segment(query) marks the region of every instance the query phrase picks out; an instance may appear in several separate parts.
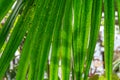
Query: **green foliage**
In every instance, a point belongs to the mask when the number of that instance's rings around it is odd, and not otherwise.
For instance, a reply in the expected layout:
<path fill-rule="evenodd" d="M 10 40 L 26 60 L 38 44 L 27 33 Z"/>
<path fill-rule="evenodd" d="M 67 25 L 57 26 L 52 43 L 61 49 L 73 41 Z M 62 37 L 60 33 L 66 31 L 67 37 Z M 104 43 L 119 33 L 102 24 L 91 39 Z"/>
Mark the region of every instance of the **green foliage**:
<path fill-rule="evenodd" d="M 113 62 L 112 58 L 113 59 L 114 45 L 114 32 L 115 18 L 114 4 L 114 0 L 105 0 L 104 4 L 104 8 L 105 12 L 104 10 L 105 16 L 104 31 L 104 40 L 105 54 L 105 67 L 106 71 L 104 72 L 106 72 L 106 76 L 107 80 L 112 80 L 112 60 Z"/>
<path fill-rule="evenodd" d="M 104 76 L 100 76 L 98 80 L 106 80 L 106 78 Z"/>
<path fill-rule="evenodd" d="M 59 62 L 61 59 L 61 64 L 62 80 L 69 80 L 70 78 L 70 74 L 72 71 L 72 78 L 75 80 L 89 80 L 87 79 L 93 80 L 117 80 L 119 79 L 115 77 L 117 76 L 112 75 L 112 62 L 114 43 L 114 12 L 115 14 L 114 7 L 114 0 L 104 0 L 104 2 L 102 5 L 102 0 L 17 0 L 17 2 L 15 6 L 7 20 L 4 25 L 5 26 L 0 27 L 0 48 L 3 52 L 1 57 L 0 58 L 0 80 L 2 80 L 3 77 L 5 73 L 9 66 L 10 62 L 14 57 L 14 54 L 18 48 L 23 39 L 26 33 L 26 39 L 20 56 L 20 60 L 18 64 L 16 78 L 16 80 L 43 80 L 44 78 L 44 74 L 49 55 L 51 56 L 50 63 L 50 67 L 49 74 L 48 78 L 51 80 L 59 80 L 58 76 Z M 99 31 L 101 19 L 102 7 L 104 5 L 105 20 L 104 21 L 104 35 L 105 57 L 105 74 L 106 78 L 104 79 L 104 76 L 100 76 L 96 75 L 90 78 L 88 78 L 89 71 L 94 52 L 96 43 L 97 41 Z M 0 3 L 0 22 L 6 14 L 11 8 L 15 1 L 13 0 L 1 0 Z M 118 3 L 117 7 L 119 8 L 119 2 Z M 6 43 L 6 47 L 4 47 L 5 42 Z M 119 14 L 120 12 L 118 8 L 118 10 Z M 8 41 L 5 40 L 8 39 Z"/>
<path fill-rule="evenodd" d="M 120 6 L 119 8 L 120 4 L 120 0 L 115 0 L 115 1 L 117 5 L 118 17 L 119 29 L 120 27 Z"/>
<path fill-rule="evenodd" d="M 52 51 L 50 65 L 50 80 L 58 80 L 58 74 L 59 62 L 60 58 L 61 44 L 61 33 L 62 25 L 61 27 L 62 22 L 61 19 L 63 18 L 63 14 L 65 10 L 65 5 L 66 1 L 64 0 L 62 0 L 60 3 L 59 12 L 57 17 L 57 21 L 55 25 L 59 27 L 55 27 L 54 30 L 53 38 L 52 45 Z"/>
<path fill-rule="evenodd" d="M 0 30 L 2 28 L 2 24 L 0 24 Z"/>
<path fill-rule="evenodd" d="M 3 0 L 0 0 L 0 22 L 3 18 L 8 12 L 11 8 L 12 5 L 14 4 L 15 0 L 11 0 L 7 1 Z"/>
<path fill-rule="evenodd" d="M 94 51 L 98 37 L 99 34 L 100 24 L 102 13 L 101 14 L 102 8 L 102 0 L 93 0 L 92 13 L 91 17 L 93 15 L 94 15 L 91 19 L 91 24 L 90 37 L 89 43 L 87 56 L 86 67 L 85 75 L 84 79 L 86 80 L 88 76 L 89 71 L 91 62 L 93 57 Z"/>
<path fill-rule="evenodd" d="M 91 77 L 90 76 L 89 80 L 107 80 L 107 79 L 104 75 L 98 76 L 100 75 L 95 75 Z M 112 80 L 119 80 L 118 76 L 116 74 L 112 74 Z"/>
<path fill-rule="evenodd" d="M 90 76 L 89 80 L 99 80 L 100 79 L 101 80 L 99 77 L 99 75 L 95 75 L 91 77 Z M 101 79 L 103 80 L 105 79 Z M 101 76 L 100 75 L 100 77 L 101 77 Z"/>

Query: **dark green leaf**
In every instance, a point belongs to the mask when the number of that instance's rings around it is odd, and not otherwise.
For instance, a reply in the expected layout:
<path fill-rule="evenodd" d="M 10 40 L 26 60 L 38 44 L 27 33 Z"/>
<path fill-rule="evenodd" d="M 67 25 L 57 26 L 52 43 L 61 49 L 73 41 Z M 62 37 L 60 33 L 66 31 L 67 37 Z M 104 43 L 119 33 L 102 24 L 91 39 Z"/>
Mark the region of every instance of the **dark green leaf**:
<path fill-rule="evenodd" d="M 106 77 L 107 80 L 112 80 L 112 62 L 114 50 L 114 29 L 115 21 L 114 22 L 115 18 L 114 12 L 115 14 L 114 7 L 114 0 L 105 0 L 104 3 L 104 8 L 105 18 L 104 33 L 104 39 L 105 53 L 105 63 Z"/>
<path fill-rule="evenodd" d="M 58 73 L 59 61 L 60 57 L 61 43 L 61 28 L 63 16 L 64 11 L 65 7 L 65 4 L 66 0 L 60 0 L 62 1 L 58 4 L 60 4 L 59 7 L 59 11 L 57 15 L 57 23 L 56 21 L 53 35 L 53 39 L 52 43 L 53 41 L 52 46 L 52 51 L 50 63 L 50 80 L 58 80 Z"/>
<path fill-rule="evenodd" d="M 62 42 L 61 51 L 61 61 L 62 65 L 61 63 L 62 71 L 62 80 L 69 80 L 70 76 L 70 71 L 71 67 L 70 69 L 71 55 L 72 41 L 72 0 L 66 0 L 65 9 L 63 21 L 62 28 L 62 32 L 61 39 L 62 37 L 61 44 Z"/>
<path fill-rule="evenodd" d="M 4 0 L 0 0 L 0 23 L 3 18 L 8 12 L 9 11 L 16 0 L 6 0 L 8 1 Z"/>
<path fill-rule="evenodd" d="M 91 21 L 91 26 L 90 35 L 90 39 L 87 53 L 86 67 L 85 71 L 85 75 L 84 80 L 87 80 L 89 72 L 89 70 L 91 65 L 91 61 L 92 61 L 95 48 L 99 33 L 101 18 L 102 13 L 101 15 L 102 11 L 102 0 L 93 0 L 92 13 L 91 18 L 92 16 Z"/>

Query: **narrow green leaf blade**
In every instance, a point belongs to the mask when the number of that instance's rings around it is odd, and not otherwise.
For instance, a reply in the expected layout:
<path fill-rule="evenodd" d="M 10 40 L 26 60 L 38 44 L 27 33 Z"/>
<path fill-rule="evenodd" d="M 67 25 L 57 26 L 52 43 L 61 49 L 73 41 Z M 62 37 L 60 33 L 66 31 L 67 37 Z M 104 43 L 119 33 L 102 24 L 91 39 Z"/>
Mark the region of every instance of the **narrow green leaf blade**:
<path fill-rule="evenodd" d="M 74 67 L 74 74 L 76 78 L 76 80 L 79 80 L 80 79 L 80 75 L 79 77 L 80 73 L 80 61 L 79 63 L 80 59 L 80 54 L 79 53 L 80 45 L 79 47 L 80 43 L 79 41 L 80 37 L 80 26 L 81 12 L 82 4 L 82 0 L 73 0 L 73 7 L 74 11 L 73 9 L 74 13 L 73 11 L 74 15 L 74 21 L 73 34 L 73 53 Z"/>
<path fill-rule="evenodd" d="M 80 80 L 82 80 L 83 76 L 82 78 L 84 68 L 85 58 L 87 51 L 89 36 L 90 28 L 91 24 L 91 20 L 92 6 L 92 1 L 94 0 L 83 0 L 82 7 L 81 19 L 80 28 Z"/>
<path fill-rule="evenodd" d="M 65 9 L 63 21 L 62 28 L 62 32 L 61 37 L 62 35 L 62 40 L 61 44 L 62 42 L 61 46 L 62 44 L 61 53 L 61 60 L 62 74 L 62 80 L 69 80 L 70 76 L 70 69 L 71 55 L 72 41 L 72 0 L 66 0 Z"/>
<path fill-rule="evenodd" d="M 58 8 L 59 11 L 57 15 L 57 19 L 55 20 L 58 22 L 55 23 L 55 27 L 53 35 L 52 48 L 51 58 L 50 63 L 50 80 L 58 80 L 58 70 L 59 64 L 60 54 L 61 40 L 61 28 L 63 16 L 64 11 L 65 7 L 65 4 L 66 0 L 61 0 L 59 3 L 59 10 Z"/>
<path fill-rule="evenodd" d="M 84 80 L 87 80 L 89 72 L 90 66 L 91 66 L 91 62 L 93 58 L 95 48 L 96 44 L 96 43 L 98 39 L 99 32 L 101 19 L 102 11 L 102 0 L 93 0 L 92 13 L 91 18 L 92 16 L 91 21 L 91 26 L 90 35 L 90 39 L 87 53 L 86 67 L 85 72 Z"/>
<path fill-rule="evenodd" d="M 107 80 L 112 80 L 112 62 L 114 50 L 114 27 L 115 21 L 114 22 L 115 18 L 114 12 L 115 14 L 114 7 L 114 0 L 105 0 L 104 3 L 104 8 L 105 18 L 104 33 L 104 40 L 105 54 L 104 53 L 105 57 L 105 71 Z"/>
<path fill-rule="evenodd" d="M 8 12 L 9 11 L 16 0 L 7 0 L 9 1 L 4 0 L 0 0 L 0 23 L 3 18 Z"/>

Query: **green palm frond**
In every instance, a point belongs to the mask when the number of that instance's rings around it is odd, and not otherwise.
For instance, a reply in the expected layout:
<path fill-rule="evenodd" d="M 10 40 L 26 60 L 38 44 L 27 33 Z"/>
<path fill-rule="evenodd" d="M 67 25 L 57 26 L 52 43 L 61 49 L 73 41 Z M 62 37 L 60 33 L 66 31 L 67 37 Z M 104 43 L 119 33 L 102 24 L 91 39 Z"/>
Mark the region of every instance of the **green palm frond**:
<path fill-rule="evenodd" d="M 104 37 L 105 51 L 105 62 L 106 76 L 107 80 L 112 80 L 112 61 L 114 49 L 114 32 L 115 18 L 114 4 L 114 0 L 109 1 L 111 0 L 105 0 L 104 3 L 105 16 L 105 20 L 104 33 L 105 31 Z"/>
<path fill-rule="evenodd" d="M 90 0 L 83 0 L 82 5 L 81 17 L 80 26 L 80 46 L 79 44 L 80 48 L 80 54 L 79 52 L 80 56 L 80 60 L 79 58 L 80 62 L 80 80 L 82 80 L 83 76 L 82 78 L 83 74 L 84 67 L 85 63 L 84 65 L 85 61 L 85 57 L 87 53 L 88 42 L 89 38 L 90 27 L 91 21 L 92 6 L 92 4 L 93 0 L 89 1 Z"/>
<path fill-rule="evenodd" d="M 61 46 L 62 44 L 61 49 L 61 60 L 62 74 L 62 80 L 69 80 L 70 72 L 70 68 L 71 56 L 71 52 L 72 38 L 72 0 L 66 0 L 66 4 L 65 9 L 63 20 L 62 28 L 61 41 Z"/>
<path fill-rule="evenodd" d="M 25 41 L 22 46 L 21 54 L 20 55 L 20 59 L 18 63 L 16 75 L 16 80 L 44 80 L 44 77 L 46 65 L 48 61 L 48 57 L 50 57 L 50 66 L 48 74 L 49 74 L 48 79 L 53 80 L 59 80 L 59 78 L 62 80 L 70 80 L 70 76 L 74 80 L 87 80 L 90 78 L 88 77 L 90 68 L 91 62 L 93 58 L 95 47 L 99 33 L 101 17 L 103 10 L 102 6 L 104 5 L 105 20 L 104 24 L 104 31 L 105 61 L 105 68 L 106 80 L 112 80 L 112 61 L 114 46 L 114 25 L 115 27 L 114 15 L 115 11 L 114 10 L 114 0 L 58 0 L 7 0 L 9 1 L 4 0 L 0 0 L 0 22 L 4 18 L 15 2 L 17 2 L 16 3 L 7 19 L 5 23 L 2 27 L 0 26 L 0 62 L 0 80 L 2 80 L 10 64 L 10 63 L 14 58 L 15 53 L 17 49 L 21 46 L 21 42 L 22 42 L 24 37 L 26 37 Z M 119 19 L 120 9 L 119 10 L 120 1 L 118 0 L 117 0 L 118 16 Z M 59 71 L 60 73 L 61 72 L 60 76 L 58 76 Z M 61 64 L 58 63 L 61 61 Z M 61 68 L 60 72 L 59 69 L 59 68 Z M 6 45 L 5 47 L 3 46 Z M 72 77 L 71 75 L 72 72 Z"/>
<path fill-rule="evenodd" d="M 88 49 L 88 51 L 86 63 L 86 68 L 85 75 L 84 79 L 86 80 L 88 76 L 91 62 L 93 57 L 94 51 L 98 37 L 100 27 L 100 23 L 102 14 L 102 0 L 93 0 L 92 13 L 91 17 L 92 16 L 91 20 L 91 24 L 90 37 Z"/>
<path fill-rule="evenodd" d="M 11 0 L 7 1 L 3 0 L 0 0 L 0 22 L 3 18 L 8 12 L 11 8 L 15 1 L 16 0 Z"/>
<path fill-rule="evenodd" d="M 79 55 L 80 51 L 80 45 L 79 47 L 80 43 L 80 23 L 81 19 L 80 21 L 81 17 L 81 13 L 82 5 L 82 0 L 73 0 L 73 5 L 74 11 L 73 9 L 74 20 L 73 33 L 73 40 L 72 38 L 73 42 L 72 40 L 73 48 L 73 54 L 74 66 L 73 64 L 74 68 L 74 72 L 76 79 L 77 80 L 81 79 L 80 78 L 79 75 L 80 77 L 80 53 Z"/>
<path fill-rule="evenodd" d="M 53 35 L 52 47 L 52 51 L 50 63 L 50 80 L 58 80 L 58 76 L 59 62 L 60 58 L 61 46 L 61 31 L 62 27 L 61 24 L 62 26 L 62 21 L 64 14 L 63 14 L 65 10 L 65 6 L 66 2 L 65 0 L 61 0 L 59 4 L 60 4 L 59 11 L 57 14 L 57 18 L 56 16 L 57 20 L 57 23 L 56 21 Z"/>

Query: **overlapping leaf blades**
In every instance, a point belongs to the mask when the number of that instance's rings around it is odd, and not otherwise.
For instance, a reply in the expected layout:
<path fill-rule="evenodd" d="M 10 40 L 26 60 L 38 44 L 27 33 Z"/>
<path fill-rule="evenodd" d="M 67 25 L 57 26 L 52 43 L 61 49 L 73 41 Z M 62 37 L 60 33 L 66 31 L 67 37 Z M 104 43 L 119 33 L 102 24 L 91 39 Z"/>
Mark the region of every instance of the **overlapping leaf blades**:
<path fill-rule="evenodd" d="M 60 52 L 61 48 L 61 31 L 62 27 L 61 26 L 62 24 L 63 14 L 65 10 L 65 6 L 66 0 L 61 0 L 60 4 L 59 13 L 57 15 L 57 21 L 55 25 L 53 36 L 52 47 L 52 51 L 50 63 L 50 80 L 58 80 L 58 74 L 59 64 L 60 54 L 61 50 Z"/>
<path fill-rule="evenodd" d="M 83 76 L 82 78 L 83 74 L 84 67 L 85 63 L 84 65 L 85 61 L 85 57 L 87 53 L 88 42 L 89 40 L 89 35 L 90 29 L 91 19 L 92 5 L 93 0 L 88 1 L 90 0 L 83 0 L 83 1 L 82 5 L 83 3 L 81 15 L 80 30 L 80 54 L 79 52 L 80 56 L 80 80 L 82 80 Z"/>
<path fill-rule="evenodd" d="M 2 78 L 6 70 L 9 65 L 9 64 L 13 57 L 15 52 L 19 45 L 23 37 L 25 32 L 26 32 L 27 27 L 20 27 L 21 25 L 21 21 L 19 21 L 19 22 L 15 28 L 14 29 L 12 34 L 11 35 L 6 47 L 5 50 L 4 50 L 2 55 L 0 59 L 0 72 L 1 70 L 0 76 L 0 80 Z M 10 26 L 7 26 L 7 27 L 5 26 L 7 25 L 9 25 L 7 24 L 4 26 L 4 28 L 3 27 L 1 31 L 5 32 L 4 31 L 4 29 L 5 27 L 7 28 L 8 27 L 8 28 L 11 26 L 11 27 L 13 26 L 13 21 L 12 24 L 8 21 L 10 24 L 9 23 Z M 8 34 L 8 31 L 6 32 L 5 35 L 3 35 L 4 34 L 0 34 L 0 36 L 3 36 L 1 39 L 0 37 L 0 41 L 2 41 L 4 37 L 4 39 L 7 37 L 5 36 L 6 35 Z M 17 3 L 21 5 L 15 5 L 21 7 L 22 7 L 21 1 Z M 17 12 L 17 13 L 11 14 L 10 19 L 11 17 L 12 16 L 16 15 L 19 13 Z M 17 10 L 16 9 L 15 8 L 15 13 Z M 23 33 L 20 32 L 23 31 Z M 6 63 L 3 62 L 6 61 Z M 18 8 L 17 6 L 16 8 Z M 19 12 L 19 8 L 18 10 Z"/>
<path fill-rule="evenodd" d="M 73 3 L 74 13 L 73 11 L 74 16 L 74 20 L 73 33 L 73 44 L 72 42 L 73 46 L 73 53 L 74 67 L 74 74 L 77 76 L 75 76 L 77 80 L 81 79 L 80 78 L 79 75 L 80 77 L 80 53 L 79 55 L 80 51 L 79 52 L 80 48 L 80 45 L 79 47 L 80 43 L 80 24 L 81 14 L 82 4 L 82 0 L 74 0 Z"/>
<path fill-rule="evenodd" d="M 4 26 L 0 31 L 0 49 L 1 49 L 4 43 L 4 42 L 8 35 L 10 31 L 13 26 L 15 20 L 18 15 L 18 14 L 21 9 L 22 8 L 23 8 L 24 3 L 22 3 L 22 0 L 19 0 L 16 4 L 14 10 L 13 8 L 13 12 L 11 13 Z"/>
<path fill-rule="evenodd" d="M 11 0 L 7 1 L 3 0 L 0 0 L 0 22 L 3 18 L 11 8 L 15 1 L 16 0 Z"/>
<path fill-rule="evenodd" d="M 72 39 L 72 0 L 66 0 L 66 4 L 65 9 L 63 20 L 62 29 L 62 35 L 61 36 L 62 40 L 61 38 L 62 42 L 61 40 L 62 45 L 61 50 L 61 61 L 62 65 L 61 63 L 62 71 L 62 80 L 69 80 L 70 74 L 70 67 L 71 57 L 71 53 Z"/>
<path fill-rule="evenodd" d="M 84 80 L 87 80 L 89 72 L 90 67 L 94 52 L 95 48 L 99 33 L 100 25 L 101 18 L 102 14 L 102 0 L 93 0 L 92 12 L 91 17 L 92 17 L 91 20 L 91 24 L 90 37 L 88 49 L 87 56 L 86 64 L 86 68 Z"/>
<path fill-rule="evenodd" d="M 27 76 L 29 80 L 43 80 L 44 77 L 45 65 L 47 61 L 49 53 L 50 53 L 50 47 L 52 47 L 51 59 L 50 68 L 50 77 L 47 77 L 51 80 L 58 80 L 58 67 L 59 60 L 61 60 L 62 74 L 62 80 L 70 80 L 71 64 L 70 66 L 71 62 L 73 66 L 73 73 L 75 77 L 74 79 L 77 80 L 83 80 L 81 79 L 87 80 L 90 66 L 94 51 L 95 45 L 97 40 L 97 36 L 99 31 L 101 16 L 102 8 L 101 10 L 102 4 L 102 0 L 48 0 L 30 0 L 26 1 L 22 0 L 18 0 L 17 4 L 5 25 L 0 32 L 0 48 L 2 47 L 11 29 L 18 14 L 21 9 L 23 10 L 21 15 L 18 21 L 13 30 L 6 47 L 0 59 L 0 78 L 1 80 L 10 62 L 14 56 L 14 54 L 23 38 L 26 32 L 28 32 L 26 37 L 27 37 L 25 42 L 23 48 L 18 68 L 16 80 L 25 80 Z M 104 0 L 105 12 L 105 56 L 106 70 L 106 74 L 107 80 L 111 80 L 112 68 L 112 59 L 113 53 L 114 35 L 114 0 Z M 0 10 L 2 10 L 6 9 L 7 10 L 2 12 L 4 13 L 0 13 L 0 21 L 3 17 L 10 8 L 14 2 L 14 0 L 9 0 L 9 4 L 7 3 L 3 0 L 1 0 L 0 3 Z M 88 60 L 86 65 L 86 70 L 88 71 L 84 71 L 85 60 Z M 5 3 L 9 5 L 5 7 L 6 8 L 1 7 Z M 73 30 L 72 27 L 72 21 L 74 21 Z M 71 52 L 73 56 L 73 64 L 72 61 Z M 85 75 L 83 79 L 83 74 Z M 73 14 L 72 16 L 72 12 L 73 10 Z M 71 49 L 73 49 L 73 53 L 72 51 Z M 74 17 L 73 19 L 71 18 Z M 90 35 L 90 40 L 89 38 Z M 27 73 L 28 70 L 28 75 Z"/>

